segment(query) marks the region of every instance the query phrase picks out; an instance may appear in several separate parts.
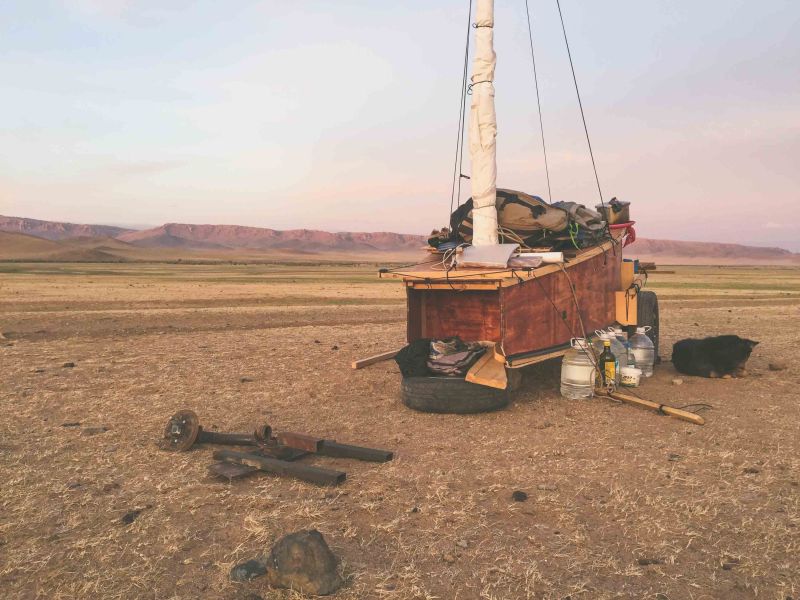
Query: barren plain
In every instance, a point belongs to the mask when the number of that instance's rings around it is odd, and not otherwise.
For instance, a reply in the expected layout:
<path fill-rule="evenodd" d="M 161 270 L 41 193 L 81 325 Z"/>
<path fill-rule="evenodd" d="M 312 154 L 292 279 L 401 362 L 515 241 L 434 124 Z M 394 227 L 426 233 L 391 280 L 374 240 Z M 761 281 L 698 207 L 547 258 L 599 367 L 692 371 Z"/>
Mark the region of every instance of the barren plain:
<path fill-rule="evenodd" d="M 671 267 L 675 274 L 655 274 L 647 285 L 661 297 L 663 363 L 638 391 L 643 397 L 675 405 L 708 404 L 703 428 L 605 399 L 567 401 L 558 397 L 558 360 L 531 368 L 508 410 L 471 417 L 410 412 L 398 401 L 400 376 L 392 361 L 353 371 L 349 362 L 404 344 L 404 291 L 398 283 L 376 279 L 376 265 L 288 265 L 46 264 L 0 263 L 0 435 L 0 595 L 5 598 L 291 599 L 296 593 L 228 581 L 231 566 L 266 551 L 279 536 L 300 529 L 318 528 L 340 559 L 346 582 L 337 599 L 649 598 L 662 600 L 763 598 L 786 600 L 800 597 L 800 355 L 799 351 L 800 268 Z M 337 459 L 315 459 L 348 471 L 348 481 L 333 490 L 263 474 L 229 483 L 208 476 L 212 448 L 199 446 L 183 454 L 164 453 L 155 445 L 169 416 L 181 407 L 195 409 L 205 427 L 246 432 L 261 424 L 396 451 L 396 460 L 384 465 Z M 759 341 L 746 379 L 713 380 L 685 377 L 681 386 L 668 359 L 676 339 L 733 332 Z M 525 503 L 510 499 L 516 489 L 529 494 Z M 131 523 L 121 521 L 131 511 L 140 511 Z"/>

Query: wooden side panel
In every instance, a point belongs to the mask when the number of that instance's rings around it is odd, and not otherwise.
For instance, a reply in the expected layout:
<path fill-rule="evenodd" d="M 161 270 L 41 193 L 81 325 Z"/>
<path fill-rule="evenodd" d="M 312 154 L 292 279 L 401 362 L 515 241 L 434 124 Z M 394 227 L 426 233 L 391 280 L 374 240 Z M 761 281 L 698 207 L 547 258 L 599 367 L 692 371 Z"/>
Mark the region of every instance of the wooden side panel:
<path fill-rule="evenodd" d="M 407 334 L 409 342 L 424 337 L 443 338 L 457 335 L 466 341 L 500 341 L 500 311 L 498 290 L 476 291 L 430 290 L 417 290 L 408 288 L 407 292 L 408 304 L 408 325 Z"/>
<path fill-rule="evenodd" d="M 407 300 L 407 342 L 409 343 L 417 339 L 424 337 L 422 334 L 421 313 L 421 300 L 422 292 L 409 287 L 406 288 Z"/>
<path fill-rule="evenodd" d="M 567 277 L 561 270 L 534 280 L 527 281 L 519 285 L 502 289 L 503 321 L 503 347 L 507 356 L 542 350 L 567 343 L 572 336 L 581 336 L 580 320 Z M 581 315 L 587 334 L 615 322 L 615 295 L 620 283 L 620 256 L 609 252 L 566 269 L 574 286 Z"/>

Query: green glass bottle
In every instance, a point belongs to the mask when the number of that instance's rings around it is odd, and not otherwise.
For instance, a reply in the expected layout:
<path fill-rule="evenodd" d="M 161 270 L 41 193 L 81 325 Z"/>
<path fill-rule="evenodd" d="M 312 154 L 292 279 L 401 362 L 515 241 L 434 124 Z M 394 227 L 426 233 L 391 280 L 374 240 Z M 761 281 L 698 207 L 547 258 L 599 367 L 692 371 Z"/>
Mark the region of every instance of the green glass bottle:
<path fill-rule="evenodd" d="M 610 348 L 611 344 L 610 340 L 604 340 L 603 344 L 604 348 L 599 358 L 599 368 L 602 378 L 603 386 L 616 385 L 617 368 L 617 360 Z"/>

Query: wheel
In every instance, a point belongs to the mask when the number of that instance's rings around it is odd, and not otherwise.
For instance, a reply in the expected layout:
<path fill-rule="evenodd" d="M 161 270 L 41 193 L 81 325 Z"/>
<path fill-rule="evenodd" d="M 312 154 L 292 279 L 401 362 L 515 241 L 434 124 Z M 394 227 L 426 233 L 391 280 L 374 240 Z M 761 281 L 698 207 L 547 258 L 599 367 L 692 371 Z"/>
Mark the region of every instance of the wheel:
<path fill-rule="evenodd" d="M 412 409 L 424 412 L 465 414 L 486 412 L 500 409 L 506 406 L 510 400 L 510 394 L 508 390 L 502 390 L 468 382 L 464 378 L 430 376 L 432 377 L 407 377 L 402 380 L 401 390 L 402 400 L 405 405 Z"/>
<path fill-rule="evenodd" d="M 655 356 L 656 362 L 660 362 L 659 347 L 659 317 L 658 300 L 656 294 L 651 291 L 639 291 L 638 298 L 637 312 L 638 316 L 637 323 L 638 327 L 649 326 L 652 328 L 646 334 L 654 344 Z"/>

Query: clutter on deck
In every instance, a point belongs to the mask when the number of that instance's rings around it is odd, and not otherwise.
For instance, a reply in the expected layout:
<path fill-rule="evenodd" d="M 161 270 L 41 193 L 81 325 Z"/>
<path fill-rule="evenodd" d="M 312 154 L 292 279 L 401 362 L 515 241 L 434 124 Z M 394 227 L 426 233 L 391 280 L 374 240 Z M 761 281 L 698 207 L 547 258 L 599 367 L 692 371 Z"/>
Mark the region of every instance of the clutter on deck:
<path fill-rule="evenodd" d="M 288 476 L 321 485 L 337 485 L 346 479 L 346 472 L 293 462 L 298 459 L 312 454 L 340 458 L 350 458 L 373 462 L 386 462 L 393 459 L 392 451 L 350 445 L 308 435 L 281 431 L 274 436 L 269 425 L 262 425 L 252 433 L 226 433 L 207 431 L 203 429 L 196 414 L 190 410 L 181 410 L 173 415 L 166 424 L 160 446 L 165 451 L 186 451 L 197 443 L 251 447 L 254 449 L 245 451 L 222 450 L 214 452 L 213 456 L 218 462 L 208 466 L 212 474 L 233 480 L 259 471 Z"/>

